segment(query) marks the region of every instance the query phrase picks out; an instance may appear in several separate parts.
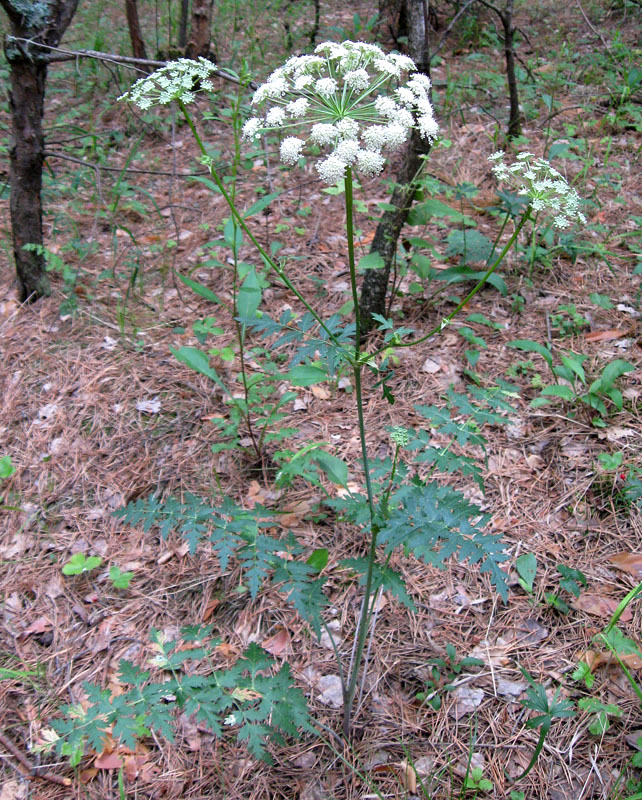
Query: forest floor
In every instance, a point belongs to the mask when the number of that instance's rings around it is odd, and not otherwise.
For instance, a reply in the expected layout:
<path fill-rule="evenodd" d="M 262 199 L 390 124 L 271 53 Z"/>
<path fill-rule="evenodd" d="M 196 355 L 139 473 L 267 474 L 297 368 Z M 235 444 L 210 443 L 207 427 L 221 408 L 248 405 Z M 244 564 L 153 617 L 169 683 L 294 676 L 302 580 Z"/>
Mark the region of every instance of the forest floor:
<path fill-rule="evenodd" d="M 73 161 L 51 158 L 45 235 L 50 251 L 78 270 L 71 313 L 62 275 L 52 271 L 53 295 L 30 306 L 18 306 L 11 268 L 6 194 L 0 317 L 0 457 L 9 455 L 16 472 L 1 485 L 0 523 L 0 732 L 16 748 L 0 762 L 1 799 L 117 798 L 119 767 L 124 764 L 125 797 L 321 800 L 354 798 L 456 797 L 470 761 L 494 786 L 489 796 L 569 800 L 627 797 L 626 781 L 640 781 L 640 772 L 628 767 L 642 723 L 640 704 L 618 664 L 595 666 L 596 684 L 590 692 L 570 677 L 626 593 L 642 579 L 642 512 L 623 496 L 623 487 L 642 465 L 640 276 L 633 275 L 642 219 L 641 128 L 611 120 L 609 105 L 589 107 L 596 87 L 578 79 L 551 119 L 536 89 L 524 127 L 528 150 L 544 156 L 553 143 L 567 143 L 566 155 L 553 162 L 591 202 L 586 211 L 590 227 L 576 233 L 577 258 L 554 249 L 530 268 L 516 251 L 500 269 L 509 291 L 486 287 L 465 310 L 498 324 L 467 323 L 484 342 L 473 369 L 464 352 L 472 348 L 454 326 L 421 347 L 399 351 L 393 379 L 394 406 L 366 378 L 366 427 L 371 453 L 389 453 L 389 425 L 418 426 L 417 403 L 440 405 L 450 385 L 464 392 L 473 370 L 488 385 L 505 378 L 521 389 L 509 426 L 487 426 L 483 494 L 472 480 L 443 476 L 491 515 L 490 530 L 502 535 L 510 560 L 510 598 L 505 605 L 476 568 L 452 560 L 442 572 L 407 556 L 393 559 L 419 609 L 413 614 L 386 593 L 381 595 L 363 695 L 355 713 L 353 743 L 340 757 L 327 742 L 310 737 L 271 748 L 272 766 L 250 758 L 231 730 L 218 740 L 188 716 L 179 718 L 174 743 L 154 735 L 131 752 L 117 746 L 86 755 L 75 773 L 63 759 L 33 752 L 62 705 L 82 701 L 84 681 L 115 688 L 121 658 L 146 666 L 153 655 L 152 628 L 172 638 L 184 624 L 212 623 L 221 664 L 230 664 L 252 640 L 289 665 L 315 720 L 338 732 L 342 713 L 321 678 L 337 674 L 332 648 L 315 637 L 275 588 L 251 601 L 233 562 L 222 572 L 214 555 L 202 548 L 193 557 L 183 539 L 125 524 L 112 513 L 138 497 L 225 494 L 241 504 L 280 505 L 282 524 L 310 549 L 329 548 L 329 601 L 341 653 L 349 654 L 362 591 L 337 562 L 363 553 L 364 539 L 353 527 L 318 513 L 319 493 L 298 482 L 282 496 L 274 488 L 270 446 L 259 465 L 240 449 L 211 453 L 221 434 L 212 421 L 227 412 L 222 394 L 208 379 L 175 360 L 169 349 L 197 344 L 191 324 L 213 314 L 224 330 L 217 342 L 235 347 L 232 317 L 192 293 L 175 275 L 189 275 L 231 302 L 231 272 L 205 263 L 214 256 L 226 264 L 219 227 L 227 208 L 203 184 L 178 178 L 199 168 L 187 127 L 145 126 L 130 166 L 156 174 L 82 171 Z M 282 170 L 274 156 L 242 173 L 238 203 L 248 207 L 260 191 L 286 189 L 255 226 L 265 243 L 280 241 L 296 286 L 329 316 L 350 301 L 342 197 L 324 193 L 313 168 Z M 466 181 L 480 189 L 462 208 L 492 240 L 498 229 L 495 188 L 487 158 L 497 147 L 496 121 L 472 100 L 445 109 L 469 79 L 477 49 L 453 36 L 434 70 L 436 112 L 449 147 L 435 147 L 426 170 L 440 187 L 437 198 L 459 210 L 453 187 Z M 584 19 L 577 9 L 544 2 L 517 14 L 539 80 L 568 68 L 553 57 L 563 41 L 572 41 L 576 60 L 609 41 L 615 26 L 631 48 L 639 45 L 639 15 L 623 18 L 621 10 Z M 506 347 L 517 338 L 551 345 L 553 354 L 582 353 L 589 384 L 615 358 L 635 367 L 621 379 L 623 410 L 610 406 L 601 426 L 595 426 L 588 406 L 560 401 L 534 409 L 534 374 L 550 382 L 541 357 Z M 342 380 L 298 389 L 283 424 L 297 429 L 293 443 L 328 442 L 358 482 L 360 453 L 352 387 Z M 575 701 L 589 695 L 620 710 L 602 736 L 589 732 L 589 713 L 553 723 L 536 767 L 514 788 L 511 783 L 529 764 L 540 732 L 526 728 L 524 668 L 545 687 Z M 390 313 L 422 335 L 454 308 L 446 294 L 411 294 L 408 275 L 400 280 Z M 123 169 L 138 124 L 124 104 L 99 106 L 94 125 L 115 142 L 106 164 Z M 376 179 L 362 186 L 361 253 L 367 253 L 386 188 Z M 73 96 L 73 77 L 48 99 L 47 119 L 58 124 L 66 103 L 81 117 L 88 95 Z M 578 598 L 562 590 L 565 614 L 545 599 L 559 590 L 559 565 L 580 570 L 587 581 Z M 102 566 L 84 575 L 64 576 L 60 569 L 75 552 L 102 558 Z M 263 291 L 263 305 L 272 315 L 298 303 L 274 282 Z M 538 567 L 531 595 L 519 585 L 514 560 L 533 553 Z M 620 619 L 624 633 L 640 642 L 642 610 L 638 601 Z M 203 122 L 204 135 L 224 152 L 231 139 L 222 122 Z M 25 777 L 27 763 L 71 781 L 70 787 Z M 410 233 L 433 237 L 442 252 L 446 231 L 440 219 Z M 117 589 L 108 577 L 109 564 L 134 573 L 127 589 Z M 434 677 L 441 704 L 438 711 L 416 697 Z M 237 391 L 238 361 L 211 361 Z M 486 103 L 503 120 L 506 102 L 499 93 Z M 486 46 L 485 57 L 501 73 L 501 50 Z M 607 470 L 599 454 L 619 454 L 618 469 Z M 98 243 L 81 260 L 77 241 Z M 460 659 L 473 656 L 482 663 L 459 670 Z M 458 260 L 441 256 L 434 268 L 453 267 Z M 351 13 L 339 12 L 332 21 L 348 26 Z M 455 648 L 457 669 L 448 664 L 447 644 Z M 430 659 L 445 659 L 432 676 Z"/>

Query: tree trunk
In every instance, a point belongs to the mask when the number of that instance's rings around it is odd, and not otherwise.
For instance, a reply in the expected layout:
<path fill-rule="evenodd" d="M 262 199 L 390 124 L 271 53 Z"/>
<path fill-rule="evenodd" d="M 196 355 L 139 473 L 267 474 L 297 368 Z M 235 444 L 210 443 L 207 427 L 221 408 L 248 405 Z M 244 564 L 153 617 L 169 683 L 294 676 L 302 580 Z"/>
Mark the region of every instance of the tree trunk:
<path fill-rule="evenodd" d="M 509 93 L 510 109 L 508 129 L 508 138 L 514 138 L 522 134 L 518 89 L 515 71 L 515 61 L 513 15 L 513 0 L 507 0 L 503 15 L 501 17 L 504 30 L 504 46 Z"/>
<path fill-rule="evenodd" d="M 373 314 L 385 315 L 386 307 L 386 297 L 391 269 L 396 257 L 398 240 L 413 202 L 416 189 L 414 180 L 422 165 L 424 156 L 430 151 L 431 144 L 414 131 L 407 147 L 404 158 L 390 202 L 394 209 L 383 213 L 377 226 L 370 253 L 376 252 L 383 258 L 384 266 L 377 270 L 365 270 L 360 299 L 360 312 L 364 333 L 374 328 Z M 426 0 L 405 0 L 408 25 L 408 37 L 409 53 L 417 65 L 419 71 L 429 75 L 429 56 Z"/>
<path fill-rule="evenodd" d="M 502 24 L 503 30 L 504 48 L 510 108 L 507 135 L 509 139 L 520 136 L 522 132 L 518 88 L 515 71 L 515 58 L 514 39 L 515 29 L 513 25 L 513 16 L 514 0 L 506 0 L 504 7 L 500 8 L 486 0 L 479 0 L 481 4 L 493 11 L 499 18 Z"/>
<path fill-rule="evenodd" d="M 178 45 L 179 49 L 184 52 L 187 44 L 187 25 L 189 13 L 189 0 L 181 0 L 180 18 L 179 22 Z"/>
<path fill-rule="evenodd" d="M 192 8 L 192 14 L 190 34 L 185 53 L 187 58 L 195 59 L 199 57 L 208 58 L 210 50 L 211 38 L 211 24 L 213 0 L 194 0 Z"/>
<path fill-rule="evenodd" d="M 12 133 L 10 145 L 10 210 L 13 246 L 21 302 L 36 299 L 49 293 L 49 286 L 42 252 L 23 250 L 25 244 L 43 244 L 41 195 L 44 142 L 42 124 L 47 66 L 20 60 L 11 66 L 9 101 L 12 118 Z"/>
<path fill-rule="evenodd" d="M 138 59 L 147 60 L 146 50 L 144 40 L 141 32 L 138 11 L 137 0 L 125 0 L 126 10 L 126 15 L 131 43 L 133 56 Z"/>
<path fill-rule="evenodd" d="M 10 145 L 10 211 L 14 257 L 21 301 L 33 301 L 47 294 L 49 290 L 43 247 L 41 195 L 44 141 L 42 126 L 47 70 L 47 52 L 36 45 L 41 44 L 56 48 L 75 12 L 79 0 L 51 0 L 47 3 L 26 3 L 21 0 L 0 0 L 0 5 L 6 12 L 11 24 L 11 35 L 5 39 L 5 54 L 10 67 L 9 103 L 12 119 L 12 131 Z M 24 249 L 25 244 L 40 245 L 40 252 L 31 252 Z"/>

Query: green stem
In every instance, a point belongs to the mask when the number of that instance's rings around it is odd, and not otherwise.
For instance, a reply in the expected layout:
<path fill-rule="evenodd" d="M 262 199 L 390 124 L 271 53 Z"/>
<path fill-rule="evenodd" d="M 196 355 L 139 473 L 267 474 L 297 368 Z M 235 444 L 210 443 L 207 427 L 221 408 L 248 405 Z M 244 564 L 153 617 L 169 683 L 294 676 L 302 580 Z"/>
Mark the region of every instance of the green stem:
<path fill-rule="evenodd" d="M 353 369 L 360 441 L 370 519 L 370 543 L 364 593 L 360 614 L 356 645 L 347 687 L 344 688 L 343 731 L 345 739 L 349 739 L 350 729 L 350 721 L 354 699 L 356 693 L 359 669 L 367 637 L 378 529 L 376 522 L 374 498 L 369 465 L 363 408 L 362 375 L 363 366 L 359 346 L 360 321 L 354 256 L 352 186 L 352 173 L 349 166 L 346 171 L 345 185 L 346 229 L 348 241 L 348 254 L 352 293 L 354 302 L 356 333 Z"/>
<path fill-rule="evenodd" d="M 263 259 L 268 268 L 275 272 L 283 282 L 286 287 L 293 293 L 337 347 L 341 347 L 339 342 L 320 317 L 296 288 L 284 272 L 260 244 L 236 207 L 213 165 L 210 163 L 209 167 L 210 173 L 218 189 L 224 198 L 237 223 L 253 244 Z M 184 103 L 178 98 L 179 105 L 192 132 L 198 147 L 204 156 L 209 158 L 206 148 Z"/>
<path fill-rule="evenodd" d="M 419 338 L 410 342 L 395 343 L 394 347 L 398 348 L 413 347 L 427 340 L 445 327 L 461 310 L 483 287 L 489 278 L 503 260 L 515 241 L 521 230 L 530 217 L 530 205 L 522 216 L 515 230 L 497 258 L 482 277 L 478 283 L 450 314 L 443 319 L 441 323 L 436 326 L 426 334 Z M 390 343 L 373 353 L 369 358 L 373 358 L 390 348 Z"/>
<path fill-rule="evenodd" d="M 358 361 L 359 354 L 360 332 L 361 324 L 359 306 L 354 247 L 353 210 L 353 189 L 352 170 L 349 165 L 346 169 L 346 175 L 344 183 L 345 187 L 346 233 L 347 233 L 348 255 L 351 287 L 354 307 L 355 321 L 355 360 Z"/>

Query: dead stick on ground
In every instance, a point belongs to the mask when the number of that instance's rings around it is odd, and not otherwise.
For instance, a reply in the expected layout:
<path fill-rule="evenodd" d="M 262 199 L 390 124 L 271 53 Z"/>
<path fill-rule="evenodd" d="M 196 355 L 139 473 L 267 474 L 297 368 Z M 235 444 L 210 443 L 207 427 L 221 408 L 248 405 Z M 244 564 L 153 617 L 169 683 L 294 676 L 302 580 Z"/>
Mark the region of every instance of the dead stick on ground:
<path fill-rule="evenodd" d="M 63 778 L 50 772 L 41 771 L 36 767 L 34 767 L 12 742 L 0 732 L 0 742 L 4 747 L 29 773 L 31 777 L 39 779 L 65 787 L 71 786 L 72 781 L 68 778 Z"/>

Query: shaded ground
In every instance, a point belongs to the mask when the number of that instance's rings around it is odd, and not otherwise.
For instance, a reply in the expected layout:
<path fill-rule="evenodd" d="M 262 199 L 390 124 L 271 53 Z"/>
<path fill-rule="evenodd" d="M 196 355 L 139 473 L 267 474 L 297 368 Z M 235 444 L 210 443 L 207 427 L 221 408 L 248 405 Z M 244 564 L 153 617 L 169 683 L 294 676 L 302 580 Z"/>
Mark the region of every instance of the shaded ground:
<path fill-rule="evenodd" d="M 341 714 L 322 698 L 320 678 L 337 673 L 331 649 L 315 640 L 275 589 L 263 592 L 251 603 L 233 564 L 224 574 L 206 551 L 191 557 L 184 541 L 124 525 L 112 512 L 138 497 L 216 493 L 218 485 L 240 503 L 275 502 L 270 447 L 261 465 L 237 450 L 212 455 L 211 445 L 221 440 L 212 419 L 227 412 L 219 389 L 172 358 L 169 348 L 195 343 L 191 323 L 213 313 L 226 330 L 221 343 L 234 343 L 230 316 L 197 298 L 174 276 L 175 271 L 207 283 L 225 303 L 231 298 L 231 274 L 205 264 L 214 255 L 225 262 L 223 250 L 206 244 L 219 238 L 225 208 L 201 184 L 170 177 L 196 169 L 188 130 L 179 127 L 171 141 L 162 125 L 144 139 L 145 158 L 131 163 L 171 174 L 127 177 L 154 196 L 155 206 L 141 204 L 142 192 L 116 195 L 112 178 L 79 177 L 74 199 L 50 200 L 46 234 L 52 251 L 78 267 L 69 241 L 94 239 L 100 247 L 83 260 L 75 288 L 79 310 L 60 316 L 63 281 L 54 275 L 55 296 L 32 307 L 18 308 L 8 266 L 0 304 L 2 344 L 0 455 L 9 454 L 17 472 L 1 486 L 3 501 L 21 511 L 2 511 L 0 667 L 33 674 L 0 682 L 1 731 L 32 764 L 40 758 L 29 752 L 61 705 L 81 700 L 83 680 L 114 687 L 120 658 L 146 665 L 153 653 L 148 637 L 152 626 L 172 636 L 182 625 L 210 622 L 223 642 L 220 664 L 229 663 L 253 640 L 288 662 L 316 720 L 338 731 Z M 257 764 L 228 736 L 218 741 L 186 717 L 179 721 L 175 743 L 149 737 L 126 762 L 127 797 L 344 798 L 407 797 L 417 793 L 408 761 L 431 782 L 427 797 L 447 797 L 459 790 L 469 755 L 494 785 L 494 797 L 509 797 L 511 782 L 528 764 L 539 734 L 526 728 L 524 667 L 539 682 L 575 700 L 585 693 L 570 675 L 625 593 L 640 580 L 642 555 L 616 568 L 612 556 L 641 551 L 642 518 L 639 508 L 622 503 L 619 492 L 633 466 L 641 467 L 639 285 L 629 247 L 642 215 L 639 131 L 610 125 L 607 106 L 594 106 L 594 117 L 574 106 L 590 101 L 591 85 L 585 83 L 561 104 L 571 109 L 555 118 L 555 134 L 541 118 L 526 120 L 527 147 L 538 155 L 563 134 L 583 141 L 562 164 L 582 195 L 593 198 L 585 242 L 607 241 L 607 257 L 581 251 L 574 262 L 560 251 L 531 273 L 515 253 L 503 269 L 508 295 L 487 288 L 467 309 L 501 324 L 501 329 L 471 324 L 486 341 L 474 370 L 490 385 L 517 361 L 509 340 L 551 341 L 554 352 L 586 353 L 586 374 L 596 377 L 604 363 L 623 357 L 636 367 L 621 381 L 625 404 L 596 429 L 586 412 L 560 403 L 534 410 L 531 376 L 543 367 L 510 376 L 522 389 L 510 427 L 484 429 L 489 444 L 484 493 L 460 480 L 458 485 L 492 515 L 492 530 L 503 535 L 512 560 L 532 551 L 539 566 L 532 598 L 513 579 L 509 604 L 504 606 L 476 570 L 456 562 L 440 573 L 406 557 L 395 560 L 419 609 L 412 615 L 385 593 L 381 599 L 363 696 L 356 715 L 354 747 L 342 756 L 360 772 L 350 771 L 327 743 L 309 738 L 272 751 L 276 765 Z M 310 161 L 305 172 L 282 171 L 274 158 L 243 173 L 240 204 L 253 202 L 256 189 L 288 188 L 260 223 L 262 241 L 282 241 L 298 286 L 329 315 L 349 300 L 341 198 L 322 193 Z M 618 705 L 623 714 L 601 738 L 588 732 L 589 715 L 554 724 L 537 766 L 518 787 L 527 797 L 572 800 L 627 796 L 617 777 L 630 761 L 633 732 L 642 727 L 639 704 L 619 668 L 602 666 L 590 696 Z M 447 190 L 467 180 L 481 190 L 464 208 L 491 235 L 498 223 L 488 211 L 496 190 L 485 158 L 494 150 L 495 123 L 466 96 L 472 48 L 434 69 L 435 84 L 460 90 L 463 113 L 442 113 L 443 134 L 454 146 L 435 149 L 427 171 L 443 183 L 438 198 L 459 207 Z M 437 341 L 401 353 L 392 383 L 397 403 L 388 405 L 368 377 L 365 418 L 372 453 L 388 452 L 388 425 L 418 426 L 415 403 L 438 403 L 450 384 L 462 391 L 468 381 L 465 339 L 451 328 Z M 338 561 L 364 552 L 360 534 L 333 519 L 313 521 L 316 498 L 301 483 L 279 500 L 289 515 L 283 522 L 308 547 L 330 549 L 328 593 L 342 651 L 349 654 L 361 592 Z M 299 428 L 293 442 L 327 441 L 358 477 L 359 448 L 350 386 L 300 388 L 283 424 Z M 16 754 L 2 763 L 5 798 L 118 797 L 115 763 L 86 756 L 77 775 L 50 756 L 40 759 L 55 775 L 74 779 L 71 788 L 36 780 L 26 788 Z M 453 307 L 409 294 L 407 277 L 391 309 L 421 335 Z M 454 676 L 438 671 L 439 711 L 415 699 L 431 678 L 429 659 L 445 658 L 447 645 L 484 663 Z M 602 44 L 580 15 L 570 12 L 546 38 L 529 37 L 544 59 L 553 38 L 575 37 L 578 55 Z M 557 591 L 559 564 L 581 570 L 589 583 L 565 615 L 546 604 L 545 593 Z M 77 552 L 103 557 L 103 566 L 89 575 L 65 578 L 60 567 Z M 559 306 L 570 302 L 589 323 L 563 339 L 554 325 Z M 271 314 L 296 302 L 274 284 L 263 295 Z M 124 107 L 104 112 L 104 127 L 126 132 L 132 124 Z M 135 574 L 127 589 L 115 590 L 104 567 L 114 564 Z M 543 35 L 552 13 L 545 7 L 534 21 L 523 10 L 520 24 Z M 215 120 L 206 124 L 208 138 L 223 149 L 230 142 L 226 128 Z M 640 611 L 635 604 L 621 622 L 628 635 L 639 641 Z M 608 473 L 599 467 L 599 453 L 623 453 L 621 470 Z M 373 216 L 385 190 L 375 181 L 363 190 Z M 213 361 L 229 382 L 237 381 L 238 359 Z M 75 164 L 52 160 L 58 178 L 73 181 Z M 363 213 L 359 221 L 365 249 L 376 224 Z M 594 291 L 611 299 L 613 308 L 603 310 L 588 297 Z M 622 25 L 624 40 L 635 43 L 635 18 Z M 425 231 L 442 241 L 445 233 L 435 222 Z M 622 17 L 603 17 L 603 35 Z M 127 150 L 123 144 L 114 156 L 122 168 Z M 501 98 L 493 112 L 503 118 Z M 443 689 L 452 680 L 458 692 Z"/>

